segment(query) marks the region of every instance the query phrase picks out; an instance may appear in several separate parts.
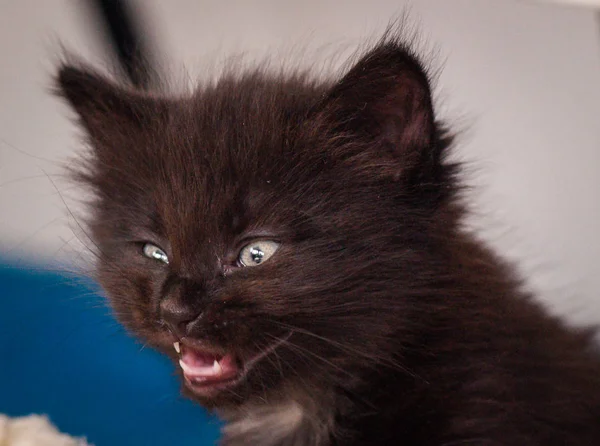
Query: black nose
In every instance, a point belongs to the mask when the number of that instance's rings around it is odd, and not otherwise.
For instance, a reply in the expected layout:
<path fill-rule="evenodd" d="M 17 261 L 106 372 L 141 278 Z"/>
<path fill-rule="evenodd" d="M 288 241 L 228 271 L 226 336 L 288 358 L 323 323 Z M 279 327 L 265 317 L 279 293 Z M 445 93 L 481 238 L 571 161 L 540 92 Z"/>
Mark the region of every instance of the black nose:
<path fill-rule="evenodd" d="M 169 328 L 176 336 L 181 337 L 188 336 L 189 327 L 194 320 L 197 319 L 200 313 L 196 310 L 184 305 L 176 299 L 172 298 L 165 298 L 160 304 L 160 310 L 162 318 Z"/>

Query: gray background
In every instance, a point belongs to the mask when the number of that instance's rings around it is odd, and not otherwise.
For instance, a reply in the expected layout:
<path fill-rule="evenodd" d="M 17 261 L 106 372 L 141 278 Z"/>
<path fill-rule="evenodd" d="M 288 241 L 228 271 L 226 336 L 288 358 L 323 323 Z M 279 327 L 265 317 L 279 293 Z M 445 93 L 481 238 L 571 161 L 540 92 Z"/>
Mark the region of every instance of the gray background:
<path fill-rule="evenodd" d="M 523 275 L 551 308 L 577 322 L 600 322 L 600 235 L 600 122 L 600 28 L 591 9 L 538 2 L 475 0 L 361 0 L 246 1 L 150 0 L 139 2 L 144 8 L 144 15 L 162 65 L 168 67 L 176 80 L 210 76 L 228 54 L 244 53 L 249 61 L 267 54 L 304 64 L 320 60 L 334 68 L 366 38 L 375 36 L 410 3 L 411 20 L 438 52 L 438 65 L 444 65 L 436 87 L 436 103 L 440 114 L 462 131 L 455 156 L 467 162 L 469 183 L 479 187 L 470 195 L 474 210 L 470 222 L 487 240 L 520 263 Z M 89 60 L 100 63 L 104 57 L 82 1 L 69 0 L 0 0 L 0 256 L 22 265 L 33 262 L 83 270 L 89 268 L 89 258 L 73 233 L 76 226 L 60 196 L 75 210 L 81 193 L 63 181 L 60 165 L 78 150 L 77 133 L 68 110 L 48 93 L 59 40 Z"/>

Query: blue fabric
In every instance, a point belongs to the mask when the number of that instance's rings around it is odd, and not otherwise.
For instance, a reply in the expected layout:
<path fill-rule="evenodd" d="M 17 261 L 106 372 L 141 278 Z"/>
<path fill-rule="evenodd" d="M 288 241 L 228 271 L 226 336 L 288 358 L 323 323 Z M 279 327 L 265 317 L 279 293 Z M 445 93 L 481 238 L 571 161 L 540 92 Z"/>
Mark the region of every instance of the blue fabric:
<path fill-rule="evenodd" d="M 169 361 L 150 349 L 144 349 L 124 332 L 111 315 L 103 299 L 94 292 L 96 286 L 82 279 L 65 275 L 0 265 L 0 412 L 16 417 L 33 413 L 47 414 L 60 430 L 75 436 L 86 436 L 96 446 L 192 446 L 214 445 L 218 437 L 219 423 L 198 406 L 180 397 L 173 367 Z"/>

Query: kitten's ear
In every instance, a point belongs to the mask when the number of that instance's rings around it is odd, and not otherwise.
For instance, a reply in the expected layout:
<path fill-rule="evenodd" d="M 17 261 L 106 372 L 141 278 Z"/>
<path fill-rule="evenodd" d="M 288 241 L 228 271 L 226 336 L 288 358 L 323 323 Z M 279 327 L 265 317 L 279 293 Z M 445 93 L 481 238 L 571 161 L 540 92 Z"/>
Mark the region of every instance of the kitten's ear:
<path fill-rule="evenodd" d="M 324 111 L 330 124 L 333 122 L 335 132 L 350 136 L 350 140 L 364 142 L 369 149 L 378 152 L 369 154 L 370 160 L 381 159 L 388 169 L 393 169 L 395 177 L 418 166 L 423 162 L 437 162 L 440 155 L 435 147 L 436 137 L 436 129 L 429 82 L 426 72 L 416 57 L 400 43 L 388 40 L 379 44 L 360 59 L 330 91 L 324 102 Z"/>
<path fill-rule="evenodd" d="M 95 145 L 102 144 L 114 145 L 120 137 L 131 135 L 132 130 L 146 128 L 156 111 L 159 101 L 137 91 L 116 85 L 105 77 L 90 70 L 65 65 L 59 69 L 56 80 L 58 94 L 66 99 L 80 117 L 83 127 L 87 130 Z M 153 113 L 149 112 L 154 109 Z"/>

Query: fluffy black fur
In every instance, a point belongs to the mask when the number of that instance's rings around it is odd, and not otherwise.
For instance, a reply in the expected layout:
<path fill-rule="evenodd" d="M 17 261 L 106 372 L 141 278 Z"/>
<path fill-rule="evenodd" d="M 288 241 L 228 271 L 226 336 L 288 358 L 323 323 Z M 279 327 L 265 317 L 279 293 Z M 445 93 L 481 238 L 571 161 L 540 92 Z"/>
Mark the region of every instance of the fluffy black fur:
<path fill-rule="evenodd" d="M 233 355 L 242 365 L 279 339 L 278 347 L 259 361 L 234 385 L 210 394 L 197 394 L 184 385 L 184 392 L 227 420 L 223 445 L 286 445 L 527 446 L 596 446 L 600 444 L 600 363 L 587 353 L 588 336 L 568 329 L 529 299 L 509 267 L 460 225 L 465 212 L 458 199 L 460 167 L 445 161 L 452 139 L 435 118 L 428 76 L 417 56 L 397 39 L 389 36 L 370 48 L 337 82 L 321 81 L 304 74 L 275 75 L 259 69 L 227 76 L 184 97 L 167 97 L 119 85 L 95 72 L 67 65 L 61 67 L 56 80 L 61 94 L 77 112 L 91 147 L 76 175 L 95 195 L 88 227 L 98 250 L 97 275 L 121 321 L 138 336 L 176 360 L 172 344 L 183 337 Z M 276 240 L 282 245 L 272 258 L 257 267 L 241 268 L 235 263 L 241 246 L 255 238 Z M 160 247 L 170 256 L 168 266 L 142 256 L 142 246 L 149 241 Z"/>

